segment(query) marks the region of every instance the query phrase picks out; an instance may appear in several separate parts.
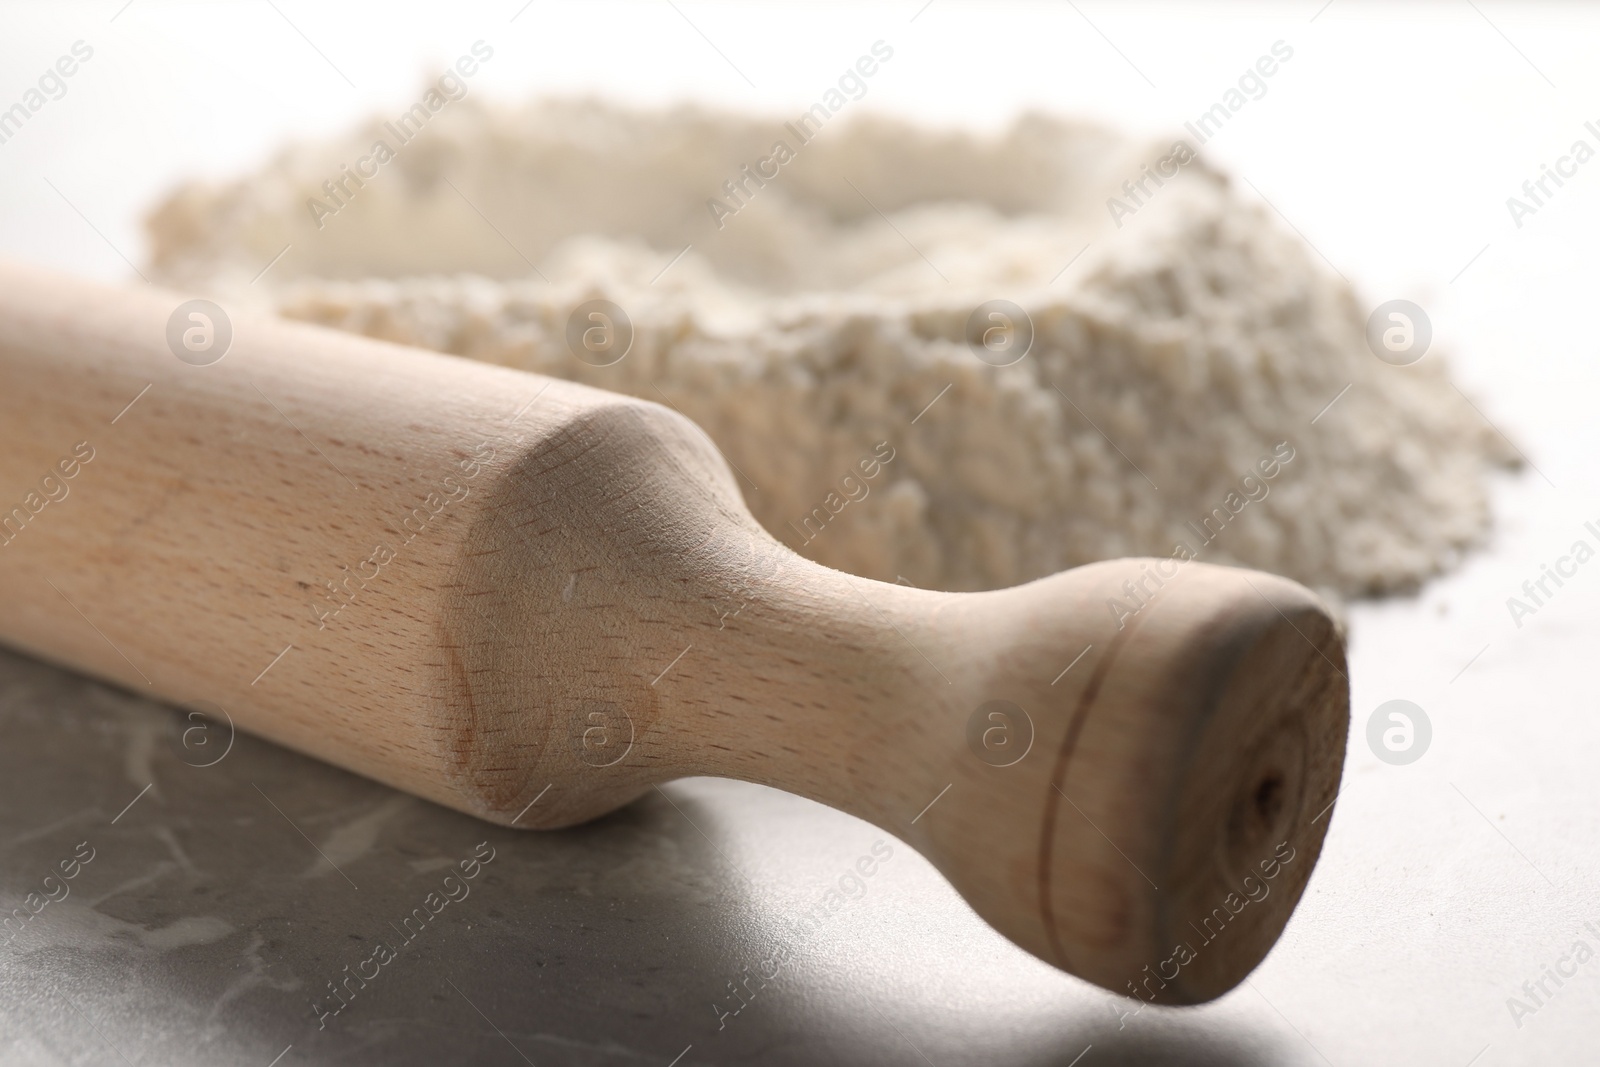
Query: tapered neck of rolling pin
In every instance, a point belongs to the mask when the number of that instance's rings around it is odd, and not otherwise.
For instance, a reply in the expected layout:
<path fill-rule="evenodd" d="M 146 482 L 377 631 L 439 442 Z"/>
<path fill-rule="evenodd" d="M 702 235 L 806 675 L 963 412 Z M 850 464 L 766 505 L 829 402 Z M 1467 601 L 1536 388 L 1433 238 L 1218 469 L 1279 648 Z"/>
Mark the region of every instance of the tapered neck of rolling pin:
<path fill-rule="evenodd" d="M 972 624 L 993 598 L 927 591 L 850 576 L 792 555 L 770 577 L 733 590 L 733 598 L 685 642 L 683 654 L 654 686 L 661 694 L 663 723 L 692 723 L 711 730 L 713 741 L 689 755 L 691 772 L 767 783 L 818 800 L 912 836 L 916 814 L 948 781 L 949 764 L 964 752 L 965 714 L 982 703 L 993 657 L 973 645 L 985 637 L 1004 640 L 996 625 L 974 634 Z"/>

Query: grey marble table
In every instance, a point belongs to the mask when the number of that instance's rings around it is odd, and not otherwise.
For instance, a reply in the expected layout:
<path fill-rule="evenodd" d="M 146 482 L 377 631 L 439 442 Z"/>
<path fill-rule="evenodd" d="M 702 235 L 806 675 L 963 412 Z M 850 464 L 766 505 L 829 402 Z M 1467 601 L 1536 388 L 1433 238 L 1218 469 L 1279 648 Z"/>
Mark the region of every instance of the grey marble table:
<path fill-rule="evenodd" d="M 0 900 L 23 908 L 0 947 L 0 1061 L 19 1064 L 528 1063 L 544 1064 L 849 1063 L 1071 1063 L 1091 1045 L 1095 1063 L 1267 1063 L 1297 1056 L 1293 1035 L 1192 1012 L 1119 1017 L 1126 1007 L 1024 955 L 984 927 L 922 859 L 890 835 L 850 817 L 762 787 L 705 779 L 679 782 L 580 830 L 529 834 L 490 826 L 269 744 L 211 723 L 7 652 L 0 659 Z M 771 982 L 760 979 L 774 942 L 863 855 L 875 855 L 875 870 Z"/>

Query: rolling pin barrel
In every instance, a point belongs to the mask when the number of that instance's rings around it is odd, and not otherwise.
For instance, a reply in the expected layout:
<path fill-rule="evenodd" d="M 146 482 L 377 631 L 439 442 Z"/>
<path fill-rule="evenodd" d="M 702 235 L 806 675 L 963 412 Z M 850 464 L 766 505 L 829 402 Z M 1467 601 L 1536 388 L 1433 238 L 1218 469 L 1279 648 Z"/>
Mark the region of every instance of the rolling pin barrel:
<path fill-rule="evenodd" d="M 0 270 L 0 641 L 177 705 L 222 708 L 246 730 L 503 825 L 553 828 L 594 818 L 675 777 L 708 773 L 778 786 L 865 818 L 917 847 L 994 927 L 1039 957 L 1107 988 L 1170 1004 L 1206 1001 L 1239 983 L 1275 943 L 1315 864 L 1340 776 L 1349 708 L 1342 639 L 1324 607 L 1303 587 L 1269 575 L 1170 559 L 1106 561 L 999 592 L 951 595 L 853 577 L 808 562 L 770 537 L 751 517 L 720 453 L 694 425 L 664 407 L 578 385 L 193 302 L 179 294 L 105 287 L 18 267 Z"/>

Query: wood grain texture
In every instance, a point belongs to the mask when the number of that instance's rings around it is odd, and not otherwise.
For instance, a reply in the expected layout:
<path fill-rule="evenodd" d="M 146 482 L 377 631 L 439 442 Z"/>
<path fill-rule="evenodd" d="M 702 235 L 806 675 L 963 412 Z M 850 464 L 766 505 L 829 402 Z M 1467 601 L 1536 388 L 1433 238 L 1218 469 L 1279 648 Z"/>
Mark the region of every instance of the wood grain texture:
<path fill-rule="evenodd" d="M 246 730 L 500 824 L 549 828 L 582 823 L 673 777 L 707 773 L 774 785 L 861 816 L 919 848 L 994 927 L 1039 957 L 1108 988 L 1173 1004 L 1207 1000 L 1237 984 L 1276 941 L 1314 866 L 1339 782 L 1349 710 L 1342 640 L 1323 606 L 1303 587 L 1269 575 L 1191 563 L 1154 582 L 1155 560 L 1111 560 L 996 593 L 948 594 L 868 581 L 811 564 L 772 539 L 751 517 L 723 458 L 698 428 L 666 408 L 585 387 L 270 319 L 236 316 L 227 356 L 206 367 L 179 361 L 165 339 L 180 294 L 112 289 L 18 267 L 0 268 L 0 640 L 177 705 L 219 704 Z M 1142 581 L 1148 606 L 1121 622 L 1105 603 Z M 82 442 L 93 458 L 62 465 Z"/>

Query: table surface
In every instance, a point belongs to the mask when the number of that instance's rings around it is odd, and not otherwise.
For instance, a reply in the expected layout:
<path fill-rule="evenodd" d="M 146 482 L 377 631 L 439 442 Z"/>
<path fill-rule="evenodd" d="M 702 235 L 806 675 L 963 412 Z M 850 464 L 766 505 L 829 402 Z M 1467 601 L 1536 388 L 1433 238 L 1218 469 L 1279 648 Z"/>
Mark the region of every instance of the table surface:
<path fill-rule="evenodd" d="M 1353 723 L 1345 780 L 1320 865 L 1281 942 L 1244 986 L 1204 1008 L 1141 1011 L 1034 960 L 986 927 L 922 858 L 885 831 L 790 795 L 732 781 L 682 780 L 586 828 L 536 835 L 491 827 L 242 734 L 202 731 L 173 710 L 13 653 L 0 652 L 0 902 L 14 907 L 77 851 L 77 877 L 0 951 L 0 1064 L 818 1064 L 1436 1064 L 1456 1067 L 1591 1061 L 1600 994 L 1600 896 L 1593 846 L 1600 825 L 1600 680 L 1587 663 L 1600 627 L 1600 569 L 1585 569 L 1519 628 L 1504 603 L 1600 519 L 1600 427 L 1591 308 L 1600 203 L 1591 174 L 1518 228 L 1503 201 L 1582 132 L 1600 20 L 1592 10 L 1488 6 L 1383 11 L 1342 2 L 1234 8 L 1204 20 L 1082 5 L 1083 12 L 864 5 L 865 14 L 789 17 L 796 52 L 886 29 L 905 38 L 903 83 L 873 88 L 884 109 L 977 122 L 1029 102 L 1135 125 L 1182 119 L 1276 36 L 1295 40 L 1301 66 L 1217 149 L 1365 292 L 1423 299 L 1460 381 L 1536 465 L 1496 484 L 1497 528 L 1488 546 L 1417 596 L 1351 607 Z M 378 39 L 410 42 L 387 67 L 350 18 L 286 0 L 279 6 L 363 85 L 350 98 L 289 26 L 145 0 L 124 11 L 119 3 L 8 12 L 0 70 L 39 70 L 76 37 L 94 37 L 106 77 L 75 85 L 44 127 L 0 148 L 0 254 L 121 278 L 139 257 L 138 210 L 179 173 L 241 170 L 290 129 L 338 129 L 367 107 L 409 92 L 419 41 L 451 39 L 522 6 L 425 15 L 400 5 Z M 624 59 L 663 34 L 698 63 L 577 75 L 569 51 L 523 42 L 527 73 L 504 83 L 507 95 L 613 75 L 620 95 L 675 94 L 741 104 L 733 74 L 682 22 L 693 21 L 749 66 L 771 107 L 807 97 L 832 60 L 793 70 L 756 64 L 758 32 L 731 8 L 685 4 L 684 17 L 640 7 L 612 28 Z M 732 994 L 801 910 L 880 840 L 893 855 L 778 977 L 741 1001 Z M 311 1005 L 434 894 L 463 859 L 494 856 L 325 1026 Z M 1366 744 L 1367 716 L 1397 697 L 1424 707 L 1434 728 L 1429 751 L 1405 767 L 1382 763 Z M 554 40 L 586 16 L 535 8 L 510 26 Z M 973 54 L 974 76 L 943 86 L 950 56 Z M 1011 33 L 1013 18 L 1035 18 L 1039 34 Z M 0 102 L 29 82 L 5 76 Z"/>

